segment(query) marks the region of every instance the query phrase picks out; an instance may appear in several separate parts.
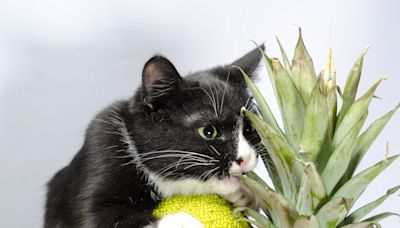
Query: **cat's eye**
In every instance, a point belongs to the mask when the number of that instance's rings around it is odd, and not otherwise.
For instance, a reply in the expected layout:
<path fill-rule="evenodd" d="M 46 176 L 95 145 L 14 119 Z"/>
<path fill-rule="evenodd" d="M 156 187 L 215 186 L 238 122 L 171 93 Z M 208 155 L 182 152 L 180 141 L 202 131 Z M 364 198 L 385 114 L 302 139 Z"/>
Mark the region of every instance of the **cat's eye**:
<path fill-rule="evenodd" d="M 245 135 L 249 135 L 253 133 L 255 129 L 253 127 L 250 122 L 247 118 L 244 118 L 243 121 L 243 134 Z"/>
<path fill-rule="evenodd" d="M 213 140 L 217 137 L 218 133 L 216 127 L 212 125 L 209 125 L 205 127 L 200 127 L 198 130 L 198 132 L 202 138 L 204 138 L 206 140 Z"/>

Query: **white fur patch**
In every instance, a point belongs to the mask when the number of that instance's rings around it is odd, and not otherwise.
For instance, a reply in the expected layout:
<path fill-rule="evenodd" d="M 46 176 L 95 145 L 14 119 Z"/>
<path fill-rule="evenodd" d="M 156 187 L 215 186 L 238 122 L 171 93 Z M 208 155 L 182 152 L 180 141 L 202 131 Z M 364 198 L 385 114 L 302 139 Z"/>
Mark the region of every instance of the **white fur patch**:
<path fill-rule="evenodd" d="M 237 157 L 238 158 L 242 158 L 243 160 L 242 164 L 238 165 L 236 162 L 232 162 L 231 168 L 230 168 L 229 172 L 233 174 L 239 174 L 241 173 L 250 171 L 254 169 L 257 163 L 257 155 L 255 150 L 244 137 L 242 127 L 239 128 L 238 136 Z"/>
<path fill-rule="evenodd" d="M 150 173 L 149 178 L 155 185 L 158 191 L 163 197 L 167 197 L 176 194 L 213 194 L 226 195 L 234 192 L 238 190 L 241 184 L 237 179 L 227 179 L 221 180 L 214 178 L 205 181 L 201 180 L 191 179 L 173 180 L 167 180 L 163 178 Z"/>
<path fill-rule="evenodd" d="M 200 221 L 191 215 L 190 214 L 181 212 L 176 214 L 166 216 L 161 219 L 158 223 L 157 228 L 203 228 L 204 226 Z"/>

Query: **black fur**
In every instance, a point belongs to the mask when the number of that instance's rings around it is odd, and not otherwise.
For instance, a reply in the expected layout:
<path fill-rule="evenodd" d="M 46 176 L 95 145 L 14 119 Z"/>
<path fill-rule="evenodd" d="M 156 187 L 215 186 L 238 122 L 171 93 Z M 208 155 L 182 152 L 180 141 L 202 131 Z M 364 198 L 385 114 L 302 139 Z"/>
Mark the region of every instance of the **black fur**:
<path fill-rule="evenodd" d="M 174 66 L 164 57 L 156 56 L 149 60 L 144 66 L 142 85 L 131 99 L 117 102 L 108 107 L 95 117 L 88 128 L 83 146 L 68 166 L 60 170 L 48 184 L 45 223 L 45 228 L 62 227 L 142 227 L 155 221 L 151 214 L 162 196 L 149 178 L 149 173 L 157 174 L 167 180 L 181 180 L 187 178 L 199 179 L 205 181 L 211 178 L 223 179 L 228 176 L 229 165 L 235 158 L 235 133 L 241 118 L 239 111 L 241 107 L 245 106 L 249 99 L 241 73 L 230 65 L 239 65 L 252 77 L 261 56 L 259 50 L 254 50 L 232 64 L 196 73 L 183 78 L 178 73 Z M 203 140 L 196 129 L 212 124 L 218 129 L 218 137 L 211 141 Z M 207 160 L 210 156 L 216 161 L 211 165 L 194 165 L 190 162 Z M 256 134 L 251 132 L 244 135 L 251 143 L 256 144 L 258 140 Z M 213 98 L 219 103 L 215 109 L 212 103 Z M 192 151 L 198 154 L 187 154 L 178 151 Z M 214 172 L 204 175 L 213 168 L 217 168 Z M 161 171 L 174 163 L 172 168 Z M 211 146 L 218 150 L 218 154 L 212 150 Z M 148 152 L 170 150 L 161 152 Z"/>

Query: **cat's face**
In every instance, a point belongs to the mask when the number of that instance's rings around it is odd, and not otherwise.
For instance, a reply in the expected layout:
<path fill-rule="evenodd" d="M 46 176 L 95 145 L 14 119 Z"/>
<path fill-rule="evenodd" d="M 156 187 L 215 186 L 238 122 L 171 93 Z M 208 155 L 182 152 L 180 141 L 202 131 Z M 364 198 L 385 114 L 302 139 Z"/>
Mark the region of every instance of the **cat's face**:
<path fill-rule="evenodd" d="M 257 150 L 260 146 L 259 137 L 250 124 L 240 113 L 242 107 L 249 109 L 254 108 L 252 100 L 247 92 L 245 82 L 240 72 L 230 66 L 220 67 L 210 70 L 200 72 L 181 78 L 171 63 L 163 57 L 153 57 L 145 66 L 143 73 L 143 87 L 136 97 L 137 119 L 135 129 L 137 131 L 134 138 L 141 163 L 152 180 L 160 185 L 169 186 L 162 190 L 164 195 L 177 194 L 176 189 L 184 188 L 181 193 L 219 193 L 226 191 L 233 191 L 238 181 L 233 175 L 248 172 L 256 166 L 257 160 Z M 232 64 L 240 67 L 251 76 L 259 61 L 260 57 L 258 50 L 254 50 Z"/>

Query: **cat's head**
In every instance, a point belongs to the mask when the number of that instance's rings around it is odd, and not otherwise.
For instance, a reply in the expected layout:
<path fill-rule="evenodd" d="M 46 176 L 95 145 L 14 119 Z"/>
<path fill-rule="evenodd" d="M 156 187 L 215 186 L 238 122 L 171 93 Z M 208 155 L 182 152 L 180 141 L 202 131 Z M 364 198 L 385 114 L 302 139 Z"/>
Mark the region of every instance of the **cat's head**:
<path fill-rule="evenodd" d="M 259 137 L 250 124 L 240 113 L 242 106 L 252 110 L 254 105 L 241 72 L 231 66 L 239 66 L 253 79 L 257 67 L 262 56 L 257 48 L 230 64 L 191 74 L 182 78 L 172 63 L 167 59 L 161 56 L 156 56 L 150 59 L 144 66 L 142 77 L 142 87 L 135 96 L 132 111 L 135 119 L 135 123 L 133 136 L 138 152 L 139 159 L 142 166 L 163 195 L 168 195 L 180 193 L 218 193 L 223 194 L 235 191 L 238 186 L 238 180 L 233 175 L 251 171 L 257 164 L 257 149 L 260 145 Z"/>

